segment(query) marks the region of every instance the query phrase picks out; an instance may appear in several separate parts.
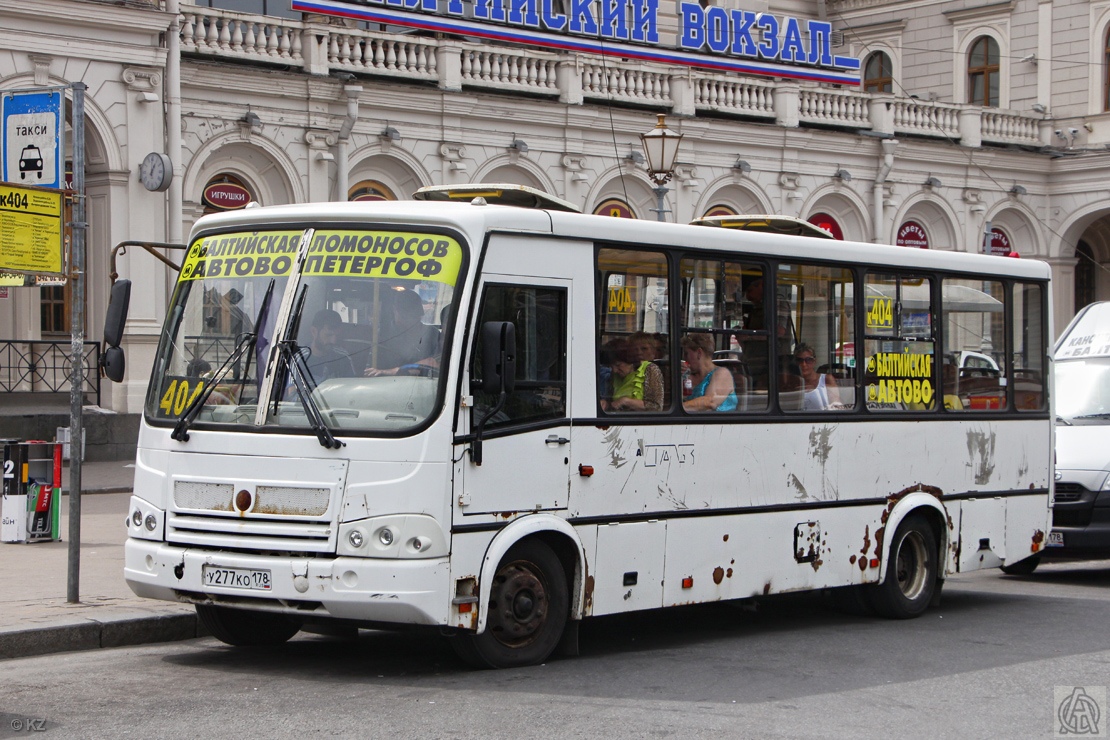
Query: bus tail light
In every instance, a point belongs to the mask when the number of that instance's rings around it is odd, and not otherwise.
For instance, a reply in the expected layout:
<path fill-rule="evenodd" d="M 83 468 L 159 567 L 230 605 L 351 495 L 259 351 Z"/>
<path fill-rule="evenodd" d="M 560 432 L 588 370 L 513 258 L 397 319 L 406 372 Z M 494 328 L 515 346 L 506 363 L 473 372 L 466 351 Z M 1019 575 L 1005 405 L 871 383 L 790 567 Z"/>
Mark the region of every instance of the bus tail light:
<path fill-rule="evenodd" d="M 688 576 L 682 579 L 682 589 L 689 589 L 693 587 L 693 577 Z"/>
<path fill-rule="evenodd" d="M 880 565 L 880 559 L 876 558 L 872 558 L 869 564 L 871 568 L 878 568 Z"/>
<path fill-rule="evenodd" d="M 579 464 L 579 472 L 580 476 L 587 477 L 591 477 L 594 473 L 594 469 L 592 465 Z"/>

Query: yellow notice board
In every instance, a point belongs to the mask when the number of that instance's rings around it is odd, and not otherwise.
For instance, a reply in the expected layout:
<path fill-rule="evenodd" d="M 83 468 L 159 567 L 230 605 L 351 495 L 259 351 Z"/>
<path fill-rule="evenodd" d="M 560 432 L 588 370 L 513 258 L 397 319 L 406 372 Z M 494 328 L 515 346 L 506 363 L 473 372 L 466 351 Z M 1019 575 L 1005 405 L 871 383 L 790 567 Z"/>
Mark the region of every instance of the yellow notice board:
<path fill-rule="evenodd" d="M 42 274 L 63 274 L 63 191 L 13 186 L 5 183 L 0 183 L 0 271 Z"/>

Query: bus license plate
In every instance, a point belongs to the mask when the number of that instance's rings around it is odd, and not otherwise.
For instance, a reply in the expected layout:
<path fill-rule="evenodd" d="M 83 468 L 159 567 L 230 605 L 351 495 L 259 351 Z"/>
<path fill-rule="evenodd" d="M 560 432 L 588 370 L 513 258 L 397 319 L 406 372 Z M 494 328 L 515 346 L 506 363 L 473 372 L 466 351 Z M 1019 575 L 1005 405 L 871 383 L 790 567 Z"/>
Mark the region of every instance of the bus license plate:
<path fill-rule="evenodd" d="M 270 591 L 272 588 L 271 571 L 263 570 L 221 567 L 206 565 L 203 569 L 203 578 L 205 586 L 214 586 L 240 589 Z"/>
<path fill-rule="evenodd" d="M 1063 533 L 1058 531 L 1050 531 L 1047 539 L 1046 546 L 1051 547 L 1064 547 L 1064 540 Z"/>

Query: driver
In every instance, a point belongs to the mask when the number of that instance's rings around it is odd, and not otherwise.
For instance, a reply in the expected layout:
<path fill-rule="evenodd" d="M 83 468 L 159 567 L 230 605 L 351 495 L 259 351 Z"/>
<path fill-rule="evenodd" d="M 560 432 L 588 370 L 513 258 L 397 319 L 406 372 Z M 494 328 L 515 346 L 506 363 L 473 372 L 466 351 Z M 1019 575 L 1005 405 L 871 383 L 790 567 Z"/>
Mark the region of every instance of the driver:
<path fill-rule="evenodd" d="M 423 323 L 424 311 L 423 301 L 417 293 L 409 289 L 399 289 L 391 295 L 391 305 L 386 325 L 373 357 L 375 365 L 365 370 L 364 375 L 371 377 L 391 375 L 419 374 L 419 366 L 429 369 L 438 368 L 440 336 L 436 328 Z"/>

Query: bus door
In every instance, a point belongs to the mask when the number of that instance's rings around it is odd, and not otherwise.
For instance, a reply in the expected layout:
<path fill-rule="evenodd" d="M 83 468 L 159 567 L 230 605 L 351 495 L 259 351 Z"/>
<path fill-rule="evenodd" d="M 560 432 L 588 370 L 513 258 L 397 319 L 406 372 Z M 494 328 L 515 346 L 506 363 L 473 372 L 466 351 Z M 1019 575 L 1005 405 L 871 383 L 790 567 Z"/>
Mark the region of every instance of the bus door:
<path fill-rule="evenodd" d="M 475 321 L 470 330 L 471 345 L 467 358 L 473 404 L 462 412 L 471 436 L 484 419 L 481 465 L 474 464 L 473 448 L 470 454 L 456 453 L 456 482 L 459 511 L 463 516 L 494 513 L 508 516 L 521 512 L 567 508 L 570 452 L 568 307 L 573 305 L 572 279 L 485 273 L 480 285 Z M 490 322 L 513 322 L 516 342 L 515 387 L 498 409 L 499 396 L 480 392 L 482 324 Z"/>

